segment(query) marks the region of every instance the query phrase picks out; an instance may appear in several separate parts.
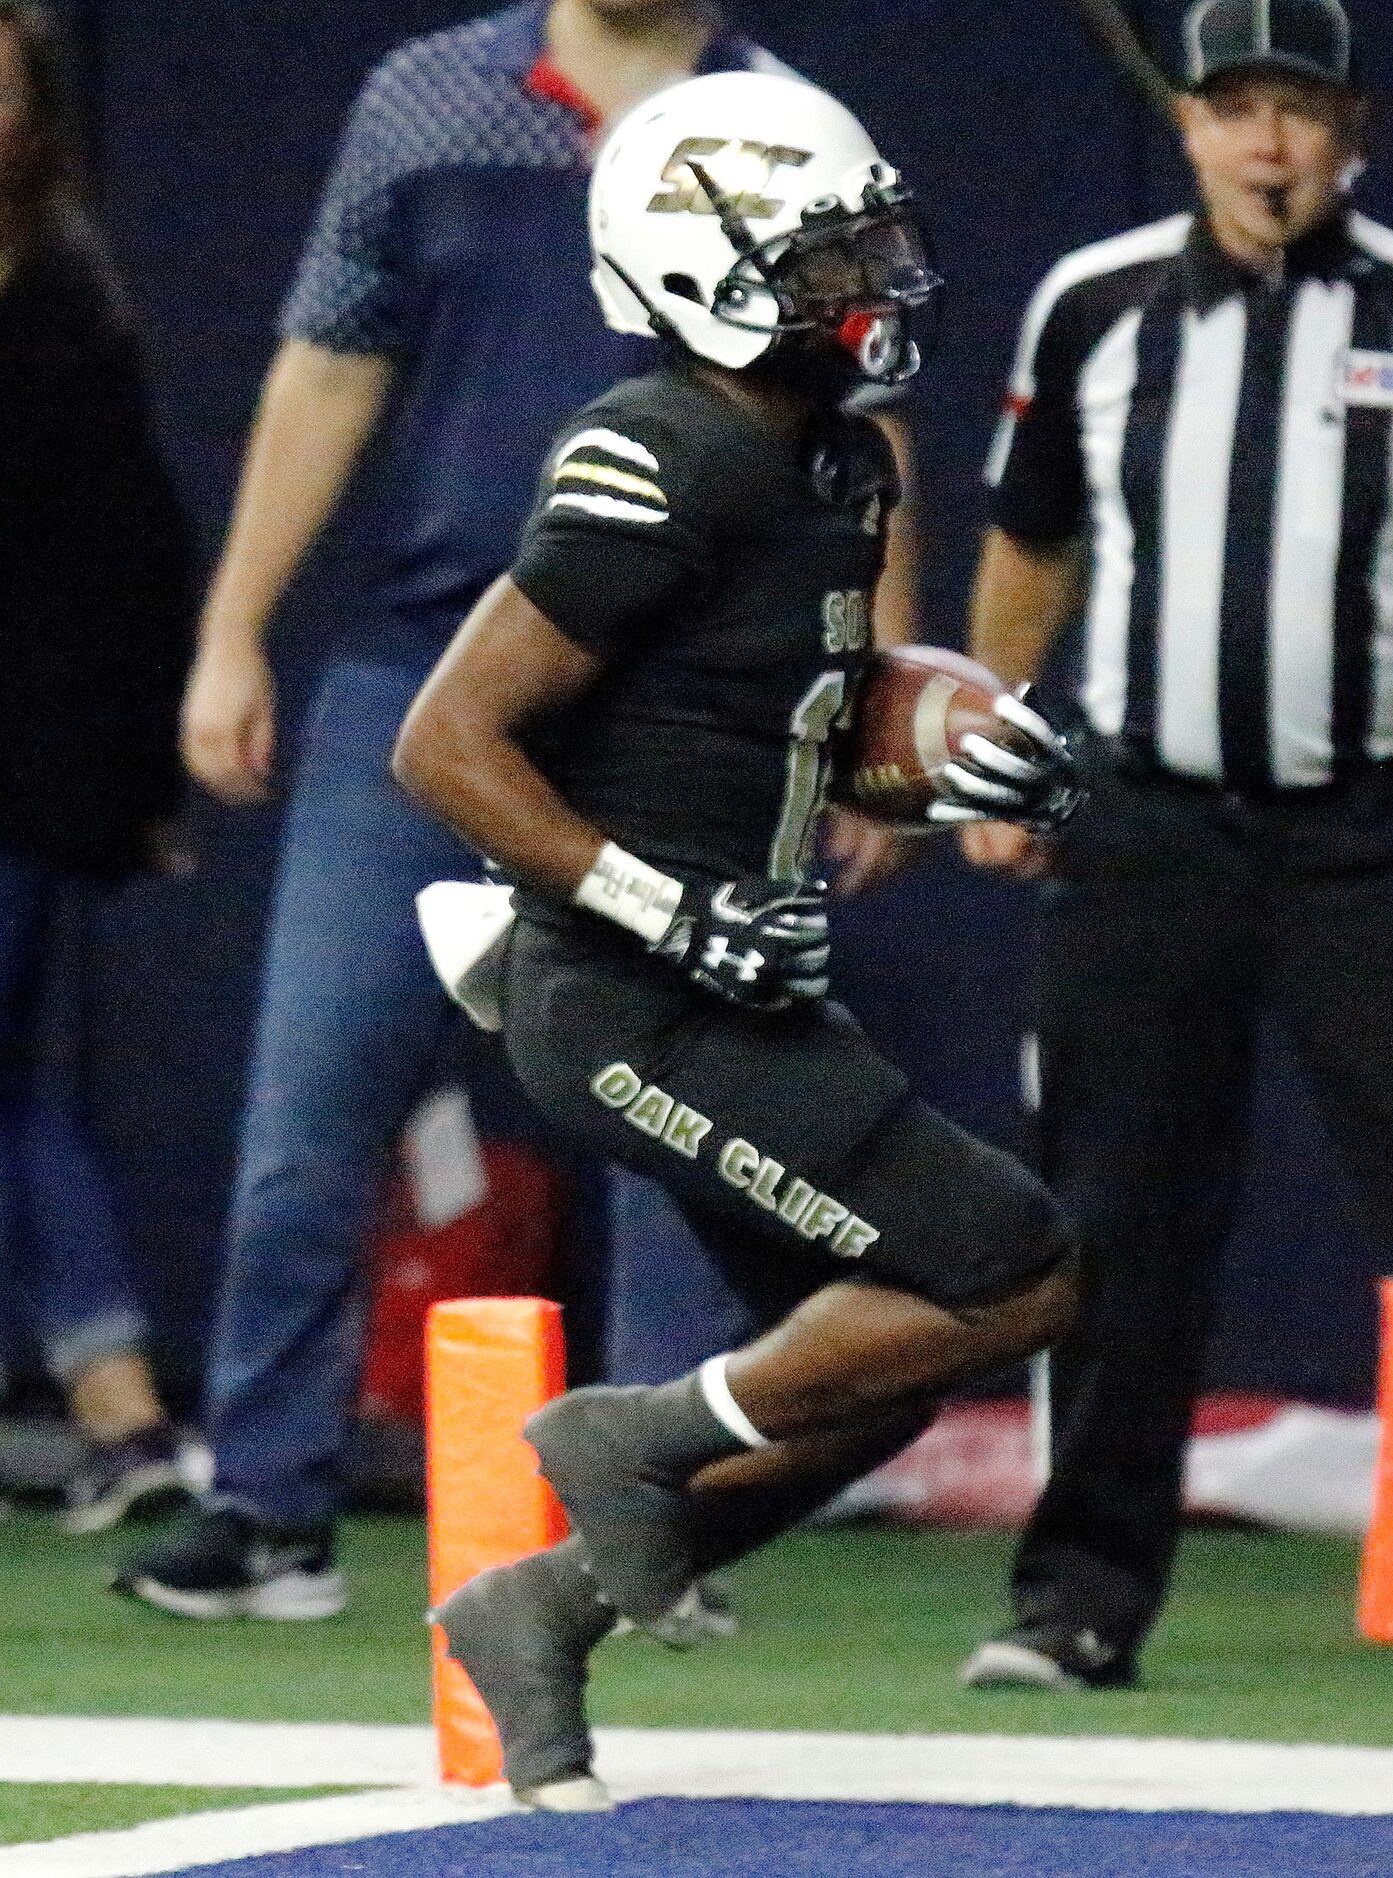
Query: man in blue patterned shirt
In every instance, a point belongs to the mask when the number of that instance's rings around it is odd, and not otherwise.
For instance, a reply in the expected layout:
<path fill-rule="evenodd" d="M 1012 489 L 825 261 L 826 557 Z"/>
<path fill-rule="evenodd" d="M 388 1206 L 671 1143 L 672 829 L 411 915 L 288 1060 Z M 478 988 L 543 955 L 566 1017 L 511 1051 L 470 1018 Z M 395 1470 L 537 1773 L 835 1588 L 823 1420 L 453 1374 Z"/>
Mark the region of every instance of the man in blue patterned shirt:
<path fill-rule="evenodd" d="M 362 1231 L 383 1160 L 426 1079 L 449 1015 L 413 926 L 413 895 L 432 879 L 462 871 L 459 846 L 395 792 L 386 757 L 407 706 L 466 611 L 511 560 L 547 445 L 564 416 L 646 361 L 641 342 L 607 333 L 590 289 L 584 199 L 598 130 L 660 86 L 693 72 L 773 64 L 700 0 L 557 0 L 517 7 L 404 46 L 374 71 L 359 98 L 282 323 L 283 339 L 265 384 L 226 550 L 208 602 L 184 715 L 185 759 L 196 778 L 229 803 L 265 800 L 276 756 L 276 704 L 263 636 L 289 581 L 364 460 L 360 512 L 372 529 L 371 580 L 320 685 L 289 806 L 208 1389 L 216 1489 L 187 1526 L 130 1558 L 117 1587 L 186 1616 L 322 1617 L 342 1609 L 347 1594 L 331 1550 L 340 1472 L 361 1357 Z"/>

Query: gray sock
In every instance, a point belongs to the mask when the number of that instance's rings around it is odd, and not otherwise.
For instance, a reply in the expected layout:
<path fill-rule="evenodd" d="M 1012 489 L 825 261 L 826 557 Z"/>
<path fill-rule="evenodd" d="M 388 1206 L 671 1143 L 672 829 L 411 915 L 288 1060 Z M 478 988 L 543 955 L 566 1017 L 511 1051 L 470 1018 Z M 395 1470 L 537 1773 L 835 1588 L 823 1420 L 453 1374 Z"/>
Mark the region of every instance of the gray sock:
<path fill-rule="evenodd" d="M 634 1392 L 640 1430 L 640 1449 L 645 1459 L 662 1471 L 683 1482 L 707 1464 L 749 1451 L 713 1412 L 702 1389 L 699 1372 L 693 1372 L 671 1382 Z"/>

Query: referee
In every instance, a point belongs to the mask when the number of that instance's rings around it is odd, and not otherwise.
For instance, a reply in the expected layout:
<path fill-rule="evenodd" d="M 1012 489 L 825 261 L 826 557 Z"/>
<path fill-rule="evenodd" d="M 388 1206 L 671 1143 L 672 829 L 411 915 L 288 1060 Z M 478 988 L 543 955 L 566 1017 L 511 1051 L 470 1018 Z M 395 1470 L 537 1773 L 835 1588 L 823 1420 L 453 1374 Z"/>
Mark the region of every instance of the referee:
<path fill-rule="evenodd" d="M 1072 254 L 1045 279 L 1026 317 L 1008 410 L 989 468 L 994 503 L 973 605 L 973 650 L 1011 683 L 1034 675 L 1087 590 L 1080 705 L 1091 728 L 1092 803 L 1051 849 L 1018 830 L 989 822 L 963 831 L 970 860 L 1019 875 L 1044 876 L 1041 1135 L 1046 1175 L 1074 1212 L 1085 1243 L 1086 1295 L 1077 1331 L 1053 1361 L 1053 1475 L 1019 1549 L 1013 1580 L 1014 1625 L 964 1666 L 968 1684 L 1126 1685 L 1164 1595 L 1178 1532 L 1182 1452 L 1201 1366 L 1213 1269 L 1232 1215 L 1246 1143 L 1254 1034 L 1261 1011 L 1274 1009 L 1297 1045 L 1393 1269 L 1393 235 L 1350 209 L 1346 195 L 1360 168 L 1367 109 L 1352 75 L 1349 20 L 1337 0 L 1201 0 L 1187 16 L 1190 88 L 1180 107 L 1201 209 Z"/>

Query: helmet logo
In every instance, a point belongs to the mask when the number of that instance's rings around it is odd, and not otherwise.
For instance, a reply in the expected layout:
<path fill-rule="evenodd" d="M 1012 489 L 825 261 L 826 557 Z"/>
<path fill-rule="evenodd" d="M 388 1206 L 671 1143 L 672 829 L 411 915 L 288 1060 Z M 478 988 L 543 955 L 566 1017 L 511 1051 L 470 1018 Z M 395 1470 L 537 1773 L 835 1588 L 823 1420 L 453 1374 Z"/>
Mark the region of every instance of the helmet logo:
<path fill-rule="evenodd" d="M 734 212 L 746 220 L 772 219 L 784 209 L 785 201 L 767 194 L 778 169 L 802 167 L 812 160 L 812 152 L 789 147 L 715 137 L 691 137 L 680 142 L 662 173 L 662 186 L 648 205 L 648 213 L 716 215 L 717 211 L 690 164 L 696 160 L 728 197 Z"/>

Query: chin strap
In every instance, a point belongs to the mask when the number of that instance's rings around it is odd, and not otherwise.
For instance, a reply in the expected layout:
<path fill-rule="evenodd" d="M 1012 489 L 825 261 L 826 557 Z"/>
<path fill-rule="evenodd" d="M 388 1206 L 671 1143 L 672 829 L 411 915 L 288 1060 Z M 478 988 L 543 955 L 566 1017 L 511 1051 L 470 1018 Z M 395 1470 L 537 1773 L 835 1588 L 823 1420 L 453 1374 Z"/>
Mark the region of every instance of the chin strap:
<path fill-rule="evenodd" d="M 680 335 L 672 321 L 651 301 L 628 271 L 610 255 L 597 253 L 598 262 L 609 269 L 633 295 L 647 315 L 650 327 L 658 337 L 680 341 Z"/>

